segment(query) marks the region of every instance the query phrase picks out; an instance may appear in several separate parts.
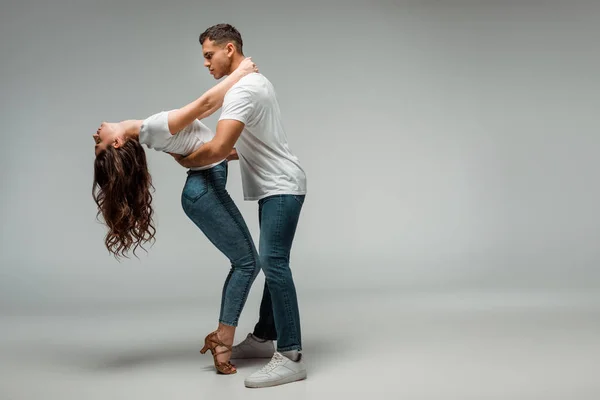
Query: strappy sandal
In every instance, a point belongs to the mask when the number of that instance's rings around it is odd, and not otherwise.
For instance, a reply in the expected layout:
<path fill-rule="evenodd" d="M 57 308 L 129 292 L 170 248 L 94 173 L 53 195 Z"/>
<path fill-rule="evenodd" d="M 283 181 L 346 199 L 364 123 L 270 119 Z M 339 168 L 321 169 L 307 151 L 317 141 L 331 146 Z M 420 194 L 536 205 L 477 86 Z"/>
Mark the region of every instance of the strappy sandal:
<path fill-rule="evenodd" d="M 209 349 L 213 355 L 215 368 L 216 368 L 218 373 L 225 374 L 235 374 L 237 371 L 234 365 L 229 362 L 231 361 L 223 362 L 217 362 L 217 356 L 223 354 L 227 352 L 231 352 L 232 346 L 227 345 L 223 343 L 219 340 L 217 335 L 217 331 L 214 331 L 206 336 L 205 341 L 205 345 L 200 351 L 201 354 L 205 354 Z M 224 347 L 225 349 L 218 352 L 216 350 L 217 347 Z"/>

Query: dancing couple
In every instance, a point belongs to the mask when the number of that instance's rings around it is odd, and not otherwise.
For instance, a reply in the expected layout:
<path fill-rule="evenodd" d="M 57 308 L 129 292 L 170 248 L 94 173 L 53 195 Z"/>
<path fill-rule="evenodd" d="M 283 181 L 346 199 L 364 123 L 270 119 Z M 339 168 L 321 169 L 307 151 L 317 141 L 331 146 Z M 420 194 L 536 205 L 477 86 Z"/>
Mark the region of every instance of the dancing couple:
<path fill-rule="evenodd" d="M 271 358 L 267 365 L 245 378 L 246 387 L 268 387 L 305 379 L 307 375 L 303 359 L 299 307 L 290 265 L 291 248 L 306 194 L 306 175 L 298 159 L 290 149 L 273 85 L 258 69 L 252 60 L 244 56 L 242 37 L 236 28 L 228 24 L 218 24 L 207 29 L 199 37 L 206 66 L 215 79 L 225 78 L 194 101 L 180 108 L 156 113 L 143 120 L 125 120 L 114 123 L 103 122 L 94 135 L 95 147 L 93 198 L 108 229 L 104 245 L 118 259 L 154 240 L 152 196 L 153 187 L 143 146 L 167 154 L 188 170 L 181 196 L 181 205 L 186 215 L 230 262 L 230 269 L 224 283 L 217 329 L 206 336 L 201 353 L 211 351 L 217 373 L 234 374 L 237 370 L 231 359 Z M 244 201 L 257 201 L 260 233 L 259 246 L 255 245 L 245 221 L 226 188 L 229 162 L 239 160 Z M 253 282 L 261 269 L 266 277 L 258 319 L 253 332 L 237 345 L 233 346 L 236 328 Z M 201 121 L 220 109 L 221 113 L 214 133 Z"/>

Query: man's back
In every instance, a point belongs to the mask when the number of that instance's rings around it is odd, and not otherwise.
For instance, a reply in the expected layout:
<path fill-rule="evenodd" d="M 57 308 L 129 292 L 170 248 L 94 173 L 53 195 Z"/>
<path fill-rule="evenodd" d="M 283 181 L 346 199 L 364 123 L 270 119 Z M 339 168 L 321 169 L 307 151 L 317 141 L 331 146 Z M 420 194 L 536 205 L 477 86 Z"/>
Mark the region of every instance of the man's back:
<path fill-rule="evenodd" d="M 239 155 L 244 195 L 245 200 L 258 200 L 264 197 L 276 194 L 306 194 L 306 175 L 298 160 L 289 147 L 287 136 L 283 125 L 279 106 L 274 88 L 270 81 L 263 74 L 253 73 L 243 78 L 230 89 L 225 96 L 220 120 L 227 119 L 234 119 L 244 123 L 245 127 L 236 144 L 236 148 Z"/>

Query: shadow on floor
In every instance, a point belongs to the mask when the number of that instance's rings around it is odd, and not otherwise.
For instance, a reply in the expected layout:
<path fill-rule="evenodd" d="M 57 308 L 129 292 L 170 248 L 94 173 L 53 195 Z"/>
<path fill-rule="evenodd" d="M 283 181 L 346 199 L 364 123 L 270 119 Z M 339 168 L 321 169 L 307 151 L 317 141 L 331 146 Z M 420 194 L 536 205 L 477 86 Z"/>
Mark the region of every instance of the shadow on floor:
<path fill-rule="evenodd" d="M 103 351 L 98 349 L 67 347 L 54 347 L 52 351 L 54 362 L 58 362 L 66 366 L 70 366 L 94 372 L 107 372 L 141 368 L 163 364 L 189 364 L 198 367 L 203 371 L 214 373 L 213 359 L 209 352 L 203 355 L 198 352 L 203 344 L 199 341 L 189 341 L 168 344 L 159 343 L 155 346 L 141 346 L 120 351 L 116 349 Z M 336 359 L 340 357 L 344 349 L 343 343 L 320 339 L 305 340 L 303 353 L 307 367 L 313 370 L 320 370 L 334 364 Z M 239 369 L 258 369 L 270 361 L 267 359 L 236 359 L 231 361 Z"/>

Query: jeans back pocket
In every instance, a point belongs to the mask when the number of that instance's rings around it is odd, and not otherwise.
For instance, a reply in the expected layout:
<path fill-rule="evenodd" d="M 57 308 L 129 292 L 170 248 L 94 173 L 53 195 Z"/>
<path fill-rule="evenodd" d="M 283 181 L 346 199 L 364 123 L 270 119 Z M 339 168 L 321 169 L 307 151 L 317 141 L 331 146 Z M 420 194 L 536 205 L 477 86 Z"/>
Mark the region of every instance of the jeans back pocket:
<path fill-rule="evenodd" d="M 208 192 L 208 181 L 207 177 L 205 173 L 193 173 L 188 176 L 182 192 L 182 196 L 186 199 L 192 202 L 195 202 Z"/>

